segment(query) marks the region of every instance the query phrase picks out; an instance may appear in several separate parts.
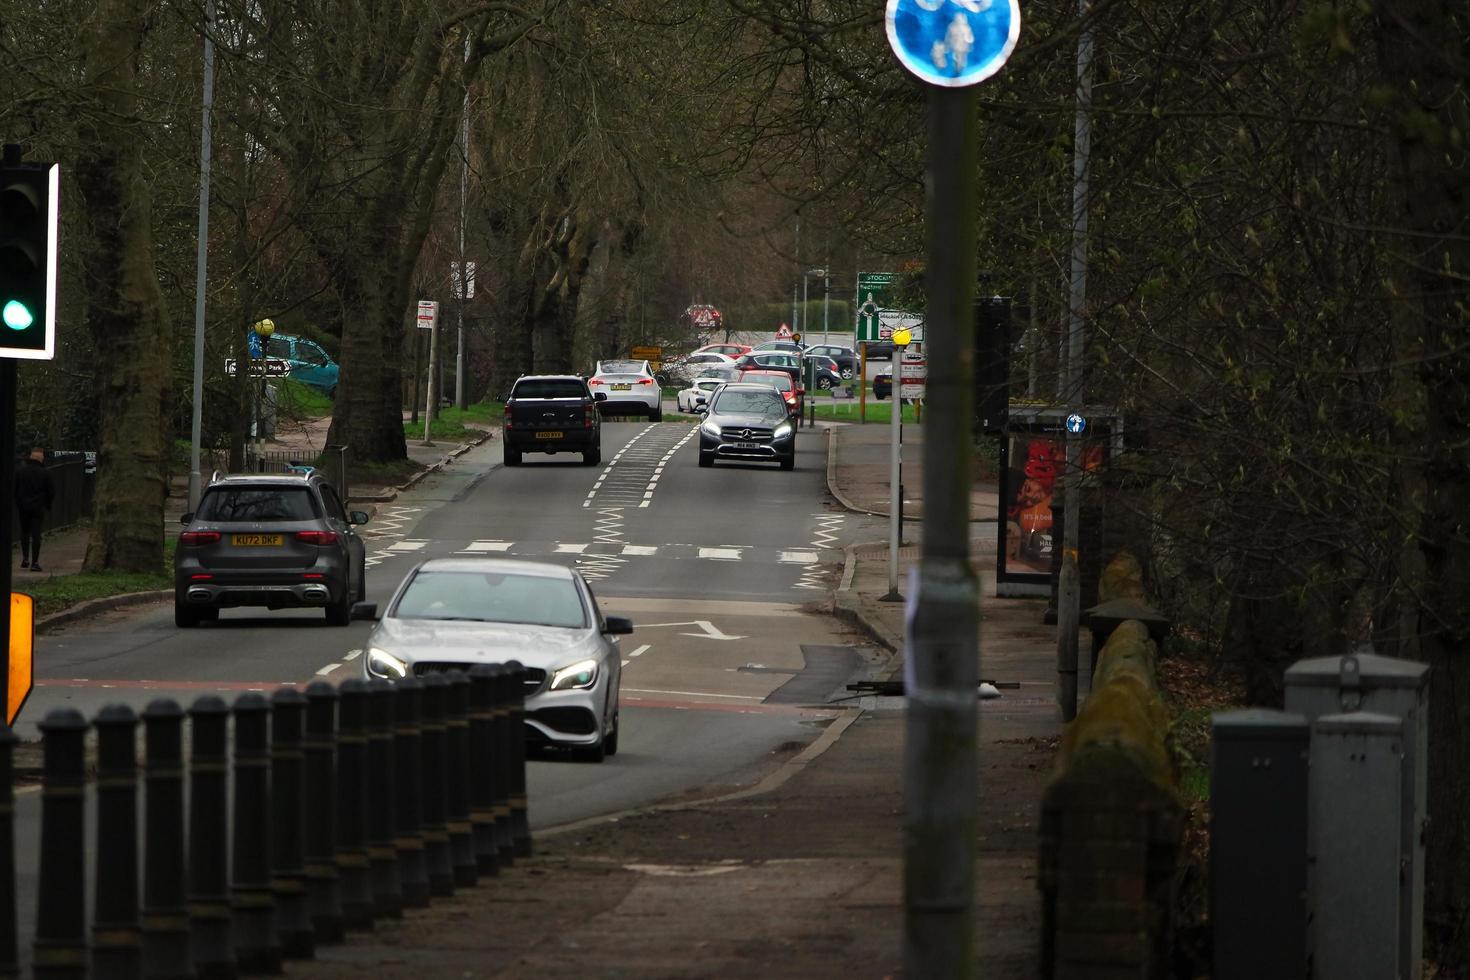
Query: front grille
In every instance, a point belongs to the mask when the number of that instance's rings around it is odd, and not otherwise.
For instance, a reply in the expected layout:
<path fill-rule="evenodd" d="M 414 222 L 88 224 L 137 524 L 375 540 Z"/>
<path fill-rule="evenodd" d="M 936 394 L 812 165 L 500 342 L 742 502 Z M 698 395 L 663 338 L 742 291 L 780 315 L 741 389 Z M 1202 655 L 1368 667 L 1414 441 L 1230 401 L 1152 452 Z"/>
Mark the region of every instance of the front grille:
<path fill-rule="evenodd" d="M 592 711 L 581 707 L 557 707 L 537 710 L 529 713 L 528 717 L 559 733 L 573 735 L 588 735 L 596 732 L 596 717 Z"/>
<path fill-rule="evenodd" d="M 444 673 L 459 671 L 467 674 L 473 664 L 465 662 L 446 662 L 418 661 L 413 664 L 414 676 L 423 676 L 427 674 Z M 523 696 L 528 697 L 538 692 L 545 682 L 547 672 L 542 668 L 523 667 Z"/>
<path fill-rule="evenodd" d="M 721 428 L 721 438 L 727 440 L 745 442 L 770 442 L 773 437 L 773 430 L 766 428 L 735 426 L 726 426 Z"/>

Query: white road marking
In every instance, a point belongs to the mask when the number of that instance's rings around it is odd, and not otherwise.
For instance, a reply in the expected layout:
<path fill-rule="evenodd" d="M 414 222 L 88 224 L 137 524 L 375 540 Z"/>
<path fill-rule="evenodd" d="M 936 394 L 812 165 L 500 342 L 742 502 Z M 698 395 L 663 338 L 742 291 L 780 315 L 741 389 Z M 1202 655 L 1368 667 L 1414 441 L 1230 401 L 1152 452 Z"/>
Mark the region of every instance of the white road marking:
<path fill-rule="evenodd" d="M 679 626 L 699 626 L 703 632 L 699 633 L 682 633 L 682 635 L 720 640 L 737 640 L 747 638 L 742 635 L 726 635 L 710 621 L 694 621 L 663 623 L 638 623 L 638 628 L 674 627 Z"/>
<path fill-rule="evenodd" d="M 784 563 L 789 563 L 810 564 L 818 561 L 818 554 L 815 552 L 799 551 L 782 551 L 779 556 L 778 561 Z"/>
<path fill-rule="evenodd" d="M 343 665 L 341 662 L 329 664 L 315 672 L 319 676 L 328 675 Z"/>
<path fill-rule="evenodd" d="M 624 545 L 622 551 L 623 556 L 640 556 L 645 557 L 654 556 L 658 550 L 658 546 Z"/>
<path fill-rule="evenodd" d="M 470 542 L 461 553 L 507 552 L 512 546 L 513 542 L 490 540 L 478 540 Z"/>
<path fill-rule="evenodd" d="M 698 556 L 702 558 L 722 560 L 740 560 L 742 556 L 741 550 L 737 548 L 724 548 L 702 547 L 699 549 Z"/>
<path fill-rule="evenodd" d="M 705 692 L 697 692 L 662 690 L 643 689 L 621 688 L 626 693 L 641 693 L 713 698 L 759 701 L 765 700 L 762 696 L 748 696 L 717 694 Z"/>
<path fill-rule="evenodd" d="M 649 649 L 651 644 L 643 644 L 629 653 L 626 658 L 622 661 L 622 665 L 626 667 L 630 665 L 633 658 L 637 657 Z"/>
<path fill-rule="evenodd" d="M 555 553 L 560 554 L 583 554 L 588 546 L 585 542 L 580 544 L 556 544 Z"/>
<path fill-rule="evenodd" d="M 395 543 L 389 546 L 387 550 L 391 552 L 411 552 L 423 549 L 429 542 L 425 540 L 403 540 Z"/>
<path fill-rule="evenodd" d="M 352 649 L 343 660 L 344 663 L 349 662 L 357 658 L 362 653 L 362 649 Z"/>

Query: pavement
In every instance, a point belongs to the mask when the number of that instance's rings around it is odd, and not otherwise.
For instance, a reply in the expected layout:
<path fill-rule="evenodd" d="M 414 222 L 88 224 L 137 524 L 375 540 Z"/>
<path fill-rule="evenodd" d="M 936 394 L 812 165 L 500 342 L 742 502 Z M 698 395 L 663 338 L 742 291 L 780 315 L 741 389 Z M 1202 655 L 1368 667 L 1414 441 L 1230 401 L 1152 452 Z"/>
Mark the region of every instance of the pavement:
<path fill-rule="evenodd" d="M 809 746 L 792 745 L 758 785 L 725 787 L 704 798 L 674 801 L 536 833 L 534 857 L 523 858 L 491 880 L 319 951 L 315 960 L 288 963 L 290 977 L 357 979 L 366 969 L 378 978 L 473 977 L 903 977 L 903 750 L 906 718 L 903 698 L 864 696 L 844 700 L 845 709 Z M 1061 727 L 1054 704 L 1055 630 L 1043 625 L 1044 599 L 995 597 L 995 488 L 980 483 L 972 496 L 972 555 L 980 583 L 980 677 L 1003 684 L 1002 697 L 979 702 L 974 940 L 977 975 L 992 978 L 1033 977 L 1039 969 L 1040 899 L 1036 882 L 1038 816 Z M 890 569 L 886 542 L 852 544 L 829 609 L 854 631 L 853 643 L 874 643 L 888 652 L 880 677 L 902 678 L 905 602 L 887 602 Z M 834 505 L 876 515 L 889 512 L 886 425 L 820 425 L 829 445 L 828 482 Z M 85 540 L 80 532 L 60 532 L 46 539 L 43 556 L 49 574 L 79 568 Z M 410 455 L 427 466 L 451 466 L 458 447 L 409 447 Z M 906 426 L 904 456 L 909 473 L 922 455 L 922 428 Z M 897 570 L 902 589 L 921 549 L 914 542 L 899 549 Z M 905 516 L 922 513 L 922 487 L 917 476 L 905 488 Z M 396 488 L 354 488 L 353 495 L 389 496 Z M 905 536 L 917 541 L 920 525 L 910 524 Z"/>

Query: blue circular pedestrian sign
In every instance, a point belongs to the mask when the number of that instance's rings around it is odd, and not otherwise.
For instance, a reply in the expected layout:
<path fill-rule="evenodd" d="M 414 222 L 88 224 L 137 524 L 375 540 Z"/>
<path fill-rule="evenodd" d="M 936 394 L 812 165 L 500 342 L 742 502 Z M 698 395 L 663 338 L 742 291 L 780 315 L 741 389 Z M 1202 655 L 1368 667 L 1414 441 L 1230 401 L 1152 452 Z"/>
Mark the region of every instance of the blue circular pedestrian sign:
<path fill-rule="evenodd" d="M 890 45 L 902 64 L 923 82 L 948 87 L 970 86 L 987 79 L 1002 67 L 1017 43 L 1020 27 L 1019 0 L 887 0 L 886 27 Z"/>
<path fill-rule="evenodd" d="M 1066 428 L 1069 433 L 1076 434 L 1082 433 L 1086 427 L 1086 419 L 1078 413 L 1073 413 L 1068 415 L 1065 422 Z"/>

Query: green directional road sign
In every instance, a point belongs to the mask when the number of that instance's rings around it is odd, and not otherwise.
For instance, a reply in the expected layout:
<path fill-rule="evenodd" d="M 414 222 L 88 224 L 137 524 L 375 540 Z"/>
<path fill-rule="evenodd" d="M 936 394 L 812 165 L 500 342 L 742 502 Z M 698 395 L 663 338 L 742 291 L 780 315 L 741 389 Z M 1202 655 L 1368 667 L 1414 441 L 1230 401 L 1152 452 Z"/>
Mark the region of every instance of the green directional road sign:
<path fill-rule="evenodd" d="M 858 274 L 856 338 L 859 342 L 887 339 L 880 336 L 880 312 L 894 309 L 894 295 L 900 275 L 890 272 L 871 272 Z"/>

